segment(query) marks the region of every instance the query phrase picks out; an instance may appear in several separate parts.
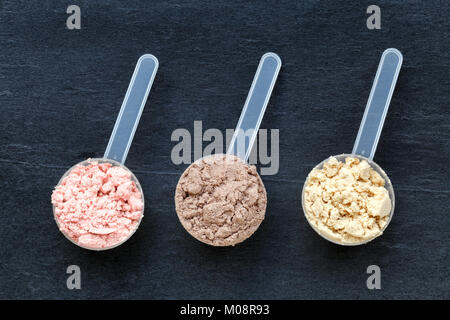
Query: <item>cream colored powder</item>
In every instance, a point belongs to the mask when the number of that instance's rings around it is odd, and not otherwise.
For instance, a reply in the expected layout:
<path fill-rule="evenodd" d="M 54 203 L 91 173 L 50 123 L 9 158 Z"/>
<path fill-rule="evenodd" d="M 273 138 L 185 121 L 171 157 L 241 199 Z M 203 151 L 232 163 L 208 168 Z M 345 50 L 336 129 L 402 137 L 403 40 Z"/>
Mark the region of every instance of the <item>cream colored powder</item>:
<path fill-rule="evenodd" d="M 225 246 L 234 245 L 243 241 L 254 233 L 264 218 L 267 200 L 266 192 L 263 183 L 256 170 L 255 166 L 250 166 L 235 156 L 219 154 L 199 159 L 189 166 L 180 178 L 176 189 L 175 198 L 176 211 L 183 226 L 195 238 L 205 243 L 216 246 Z"/>
<path fill-rule="evenodd" d="M 388 191 L 384 186 L 386 181 L 375 171 L 371 168 L 367 161 L 348 156 L 343 164 L 334 157 L 330 157 L 324 164 L 322 169 L 315 169 L 310 172 L 305 185 L 303 198 L 306 217 L 312 226 L 321 234 L 331 240 L 341 243 L 356 243 L 366 241 L 381 235 L 384 228 L 389 219 L 392 206 Z"/>

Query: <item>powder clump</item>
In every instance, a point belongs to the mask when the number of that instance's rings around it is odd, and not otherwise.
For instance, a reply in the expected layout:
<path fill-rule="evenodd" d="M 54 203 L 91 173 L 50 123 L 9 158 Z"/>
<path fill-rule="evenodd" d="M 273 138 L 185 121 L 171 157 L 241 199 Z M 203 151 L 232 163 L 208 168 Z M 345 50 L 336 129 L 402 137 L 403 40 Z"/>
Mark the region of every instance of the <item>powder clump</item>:
<path fill-rule="evenodd" d="M 305 214 L 309 222 L 315 227 L 318 232 L 327 238 L 342 243 L 355 243 L 373 239 L 381 234 L 388 221 L 392 206 L 388 191 L 384 186 L 385 181 L 369 164 L 365 159 L 361 161 L 357 158 L 347 157 L 344 163 L 339 161 L 334 157 L 330 157 L 324 164 L 322 169 L 313 169 L 308 176 L 304 191 L 304 200 Z"/>
<path fill-rule="evenodd" d="M 96 249 L 107 248 L 118 244 L 127 239 L 136 229 L 142 217 L 143 205 L 142 195 L 136 184 L 131 178 L 131 173 L 125 168 L 107 163 L 99 163 L 93 160 L 86 165 L 76 165 L 54 190 L 51 197 L 54 208 L 55 217 L 62 232 L 76 243 L 84 247 Z"/>
<path fill-rule="evenodd" d="M 234 156 L 220 154 L 201 158 L 189 166 L 180 178 L 176 189 L 175 198 L 176 211 L 182 224 L 189 233 L 197 239 L 205 243 L 216 246 L 223 246 L 234 245 L 243 241 L 252 235 L 264 219 L 267 200 L 266 192 L 263 183 L 256 170 L 256 166 L 251 166 Z"/>

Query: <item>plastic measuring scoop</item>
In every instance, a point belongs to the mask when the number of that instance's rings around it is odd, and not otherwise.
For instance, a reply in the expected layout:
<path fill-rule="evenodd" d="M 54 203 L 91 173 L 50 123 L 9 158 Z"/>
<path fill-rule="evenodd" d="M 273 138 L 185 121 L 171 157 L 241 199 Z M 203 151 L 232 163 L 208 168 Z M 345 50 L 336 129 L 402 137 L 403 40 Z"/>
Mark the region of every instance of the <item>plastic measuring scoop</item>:
<path fill-rule="evenodd" d="M 154 80 L 159 64 L 157 58 L 149 54 L 147 54 L 140 57 L 138 61 L 122 105 L 107 147 L 105 152 L 104 157 L 124 164 L 133 138 L 148 96 Z"/>
<path fill-rule="evenodd" d="M 274 53 L 266 53 L 261 58 L 238 123 L 226 154 L 219 154 L 207 155 L 197 160 L 188 167 L 180 177 L 175 192 L 175 207 L 179 220 L 188 233 L 198 240 L 209 245 L 218 246 L 233 246 L 246 240 L 257 230 L 264 218 L 267 200 L 267 195 L 264 185 L 255 168 L 246 163 L 257 135 L 259 127 L 281 67 L 281 59 Z M 240 205 L 235 205 L 237 200 Z M 241 179 L 247 180 L 242 183 Z"/>
<path fill-rule="evenodd" d="M 258 133 L 259 128 L 274 86 L 281 67 L 281 60 L 277 54 L 270 52 L 263 55 L 260 61 L 239 120 L 226 154 L 231 154 L 240 158 L 246 162 L 247 161 Z"/>
<path fill-rule="evenodd" d="M 149 54 L 145 54 L 139 58 L 129 85 L 116 122 L 103 158 L 99 158 L 89 159 L 81 162 L 71 168 L 63 175 L 58 184 L 57 188 L 61 183 L 70 173 L 75 167 L 91 165 L 93 162 L 102 163 L 108 163 L 114 166 L 118 166 L 130 173 L 131 179 L 134 182 L 142 197 L 142 208 L 139 221 L 134 229 L 126 238 L 115 244 L 110 246 L 101 248 L 85 246 L 77 242 L 62 230 L 62 232 L 69 240 L 81 247 L 92 250 L 104 250 L 114 248 L 128 240 L 137 229 L 143 216 L 144 208 L 144 195 L 140 183 L 132 172 L 123 165 L 125 161 L 144 107 L 155 77 L 159 64 L 156 57 Z M 53 209 L 55 219 L 59 228 L 60 226 L 55 210 L 54 204 Z"/>
<path fill-rule="evenodd" d="M 352 154 L 357 154 L 372 160 L 374 156 L 381 132 L 388 109 L 401 67 L 403 58 L 401 53 L 397 49 L 391 48 L 385 50 L 382 55 L 370 94 L 359 130 L 353 149 Z"/>
<path fill-rule="evenodd" d="M 344 161 L 348 157 L 355 157 L 361 160 L 366 160 L 375 171 L 381 175 L 385 182 L 385 187 L 388 191 L 391 202 L 391 210 L 388 220 L 381 231 L 383 232 L 390 223 L 394 211 L 395 201 L 395 196 L 392 184 L 390 180 L 382 168 L 373 161 L 374 156 L 384 122 L 402 64 L 403 58 L 399 50 L 393 48 L 389 48 L 384 51 L 381 58 L 373 84 L 359 130 L 353 149 L 352 154 L 344 154 L 333 156 L 339 161 Z M 329 238 L 324 235 L 307 219 L 310 224 L 316 232 L 326 239 L 334 243 L 342 245 L 358 245 L 366 243 L 381 235 L 381 233 L 373 238 L 359 242 L 346 243 L 342 243 Z M 302 195 L 302 206 L 306 216 L 305 202 L 304 200 L 305 190 L 308 180 L 307 178 L 304 185 Z M 324 164 L 328 158 L 317 165 L 314 169 L 322 169 Z"/>

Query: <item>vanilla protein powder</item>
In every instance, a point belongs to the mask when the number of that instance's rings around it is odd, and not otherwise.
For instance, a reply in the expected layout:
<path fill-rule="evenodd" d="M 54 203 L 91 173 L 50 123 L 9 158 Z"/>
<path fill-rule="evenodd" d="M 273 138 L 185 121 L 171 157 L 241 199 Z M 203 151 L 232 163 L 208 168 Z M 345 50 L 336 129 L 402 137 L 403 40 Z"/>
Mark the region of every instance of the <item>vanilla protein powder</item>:
<path fill-rule="evenodd" d="M 388 221 L 392 206 L 388 191 L 384 186 L 385 181 L 369 164 L 365 159 L 361 161 L 357 158 L 347 157 L 344 163 L 331 156 L 324 164 L 322 169 L 313 169 L 308 176 L 305 184 L 303 197 L 305 214 L 311 225 L 321 234 L 328 239 L 341 243 L 356 243 L 365 241 L 380 236 Z"/>
<path fill-rule="evenodd" d="M 263 183 L 256 170 L 255 166 L 248 165 L 235 156 L 219 154 L 202 158 L 196 161 L 187 168 L 181 177 L 176 188 L 175 199 L 176 212 L 184 228 L 193 236 L 204 243 L 216 246 L 225 246 L 234 245 L 243 241 L 252 235 L 264 219 L 267 201 L 266 192 Z"/>

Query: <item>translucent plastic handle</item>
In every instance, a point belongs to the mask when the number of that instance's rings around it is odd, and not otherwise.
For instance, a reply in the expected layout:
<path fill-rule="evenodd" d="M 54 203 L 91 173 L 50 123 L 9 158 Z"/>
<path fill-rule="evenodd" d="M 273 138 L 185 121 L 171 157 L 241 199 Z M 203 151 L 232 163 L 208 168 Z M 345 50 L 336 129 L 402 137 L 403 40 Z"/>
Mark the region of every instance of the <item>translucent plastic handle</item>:
<path fill-rule="evenodd" d="M 107 147 L 103 158 L 105 158 L 117 161 L 124 164 L 140 118 L 157 71 L 159 63 L 156 57 L 149 54 L 144 54 L 138 61 L 128 88 L 117 119 Z"/>
<path fill-rule="evenodd" d="M 402 54 L 397 49 L 391 48 L 385 50 L 382 55 L 374 81 L 355 143 L 353 149 L 352 153 L 363 156 L 371 160 L 373 159 L 387 112 L 396 83 L 403 59 Z"/>
<path fill-rule="evenodd" d="M 269 52 L 263 55 L 261 59 L 239 120 L 226 154 L 233 154 L 246 161 L 250 154 L 254 142 L 258 133 L 259 127 L 276 81 L 281 65 L 281 59 L 274 53 Z"/>

